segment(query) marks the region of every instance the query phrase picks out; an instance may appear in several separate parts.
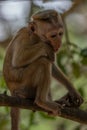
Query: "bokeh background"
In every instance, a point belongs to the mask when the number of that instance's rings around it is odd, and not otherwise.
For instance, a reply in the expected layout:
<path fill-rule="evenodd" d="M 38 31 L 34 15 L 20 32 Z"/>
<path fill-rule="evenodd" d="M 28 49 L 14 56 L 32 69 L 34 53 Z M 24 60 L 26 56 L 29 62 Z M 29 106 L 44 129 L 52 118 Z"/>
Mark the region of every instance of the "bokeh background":
<path fill-rule="evenodd" d="M 61 48 L 57 55 L 56 60 L 57 60 L 57 64 L 68 77 L 75 87 L 80 93 L 83 97 L 84 99 L 84 103 L 81 107 L 85 109 L 86 111 L 87 107 L 87 0 L 6 0 L 2 1 L 2 0 L 0 2 L 0 93 L 2 93 L 6 90 L 9 95 L 9 92 L 7 88 L 4 80 L 2 71 L 4 58 L 6 51 L 6 49 L 8 45 L 12 38 L 21 27 L 27 26 L 29 21 L 32 14 L 42 9 L 55 9 L 59 12 L 60 12 L 63 19 L 65 30 L 62 47 Z M 45 130 L 43 129 L 52 130 L 87 130 L 87 125 L 83 125 L 69 120 L 58 117 L 51 117 L 49 116 L 45 113 L 41 112 L 37 112 L 33 113 L 32 111 L 28 110 L 22 110 L 21 112 L 21 116 L 20 121 L 21 119 L 20 128 L 22 130 Z M 9 130 L 10 128 L 10 108 L 6 107 L 0 107 L 0 130 Z M 52 91 L 53 99 L 57 99 L 64 95 L 67 92 L 63 85 L 59 83 L 54 80 L 52 80 Z"/>

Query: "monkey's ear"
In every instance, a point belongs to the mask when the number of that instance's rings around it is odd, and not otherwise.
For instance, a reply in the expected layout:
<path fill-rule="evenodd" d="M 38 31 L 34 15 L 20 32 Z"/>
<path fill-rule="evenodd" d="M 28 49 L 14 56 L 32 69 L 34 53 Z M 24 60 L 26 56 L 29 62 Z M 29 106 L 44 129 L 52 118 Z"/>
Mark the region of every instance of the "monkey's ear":
<path fill-rule="evenodd" d="M 36 26 L 35 22 L 29 22 L 29 31 L 34 32 L 35 32 L 36 28 Z"/>

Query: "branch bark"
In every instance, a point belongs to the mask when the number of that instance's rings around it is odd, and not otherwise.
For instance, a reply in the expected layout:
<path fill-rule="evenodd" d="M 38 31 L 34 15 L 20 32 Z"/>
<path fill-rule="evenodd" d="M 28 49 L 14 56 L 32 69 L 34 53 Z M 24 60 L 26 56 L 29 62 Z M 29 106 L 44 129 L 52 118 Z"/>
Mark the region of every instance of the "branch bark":
<path fill-rule="evenodd" d="M 0 94 L 0 106 L 6 106 L 13 107 L 17 107 L 25 109 L 27 109 L 35 111 L 43 111 L 48 113 L 49 111 L 44 110 L 44 109 L 39 107 L 36 105 L 35 105 L 33 101 L 29 99 L 24 99 L 16 97 L 9 96 L 5 94 Z M 61 114 L 56 115 L 60 117 L 61 117 L 75 121 L 76 121 L 83 124 L 87 124 L 87 111 L 84 111 L 78 108 L 65 107 L 61 109 Z"/>

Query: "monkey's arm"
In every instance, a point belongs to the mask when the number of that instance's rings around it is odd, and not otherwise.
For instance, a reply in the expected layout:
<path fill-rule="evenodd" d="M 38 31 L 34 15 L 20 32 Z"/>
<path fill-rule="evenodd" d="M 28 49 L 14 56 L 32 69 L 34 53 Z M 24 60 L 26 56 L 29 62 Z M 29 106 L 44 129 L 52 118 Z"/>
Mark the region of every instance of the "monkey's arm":
<path fill-rule="evenodd" d="M 66 86 L 67 90 L 72 91 L 70 92 L 75 91 L 76 91 L 73 86 L 72 84 L 64 74 L 59 68 L 58 66 L 57 68 L 55 64 L 52 64 L 52 76 L 59 81 L 64 85 Z"/>
<path fill-rule="evenodd" d="M 52 76 L 59 81 L 64 85 L 65 85 L 67 89 L 69 92 L 67 95 L 62 98 L 63 99 L 59 101 L 61 101 L 66 102 L 68 98 L 69 102 L 70 104 L 72 101 L 73 106 L 77 106 L 76 107 L 80 106 L 83 102 L 83 100 L 79 93 L 78 93 L 72 84 L 64 74 L 59 68 L 54 65 L 56 64 L 52 64 Z"/>
<path fill-rule="evenodd" d="M 45 47 L 44 43 L 40 43 L 29 45 L 29 43 L 26 43 L 26 40 L 24 38 L 21 43 L 21 44 L 18 45 L 17 43 L 14 48 L 13 53 L 12 63 L 13 67 L 22 67 L 27 65 L 31 63 L 37 59 L 42 56 L 47 56 L 46 51 L 47 50 L 43 47 Z"/>

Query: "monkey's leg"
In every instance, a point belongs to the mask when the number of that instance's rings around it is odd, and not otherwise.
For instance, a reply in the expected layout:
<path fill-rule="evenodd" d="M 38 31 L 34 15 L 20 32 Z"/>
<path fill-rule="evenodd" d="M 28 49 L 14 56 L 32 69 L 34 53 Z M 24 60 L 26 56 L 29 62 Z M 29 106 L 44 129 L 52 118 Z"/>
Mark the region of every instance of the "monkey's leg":
<path fill-rule="evenodd" d="M 51 102 L 52 100 L 51 90 L 50 88 L 48 95 L 48 98 Z"/>
<path fill-rule="evenodd" d="M 39 92 L 41 93 L 38 93 L 38 98 L 36 95 L 35 103 L 39 106 L 47 110 L 48 110 L 48 112 L 53 114 L 54 116 L 59 113 L 60 115 L 60 111 L 61 105 L 55 102 L 48 100 L 43 96 L 47 96 L 46 97 L 48 96 L 42 93 L 44 92 Z M 43 91 L 43 89 L 41 90 Z"/>
<path fill-rule="evenodd" d="M 20 111 L 19 113 L 19 108 L 11 108 L 11 130 L 19 130 L 19 115 Z"/>
<path fill-rule="evenodd" d="M 60 111 L 61 105 L 55 102 L 53 102 L 53 101 L 48 99 L 49 89 L 48 85 L 49 85 L 48 81 L 47 80 L 49 79 L 46 78 L 45 80 L 41 79 L 40 78 L 39 86 L 38 86 L 36 94 L 35 103 L 39 106 L 47 110 L 48 110 L 48 112 L 53 114 L 54 115 L 58 114 L 59 113 L 60 115 Z"/>

